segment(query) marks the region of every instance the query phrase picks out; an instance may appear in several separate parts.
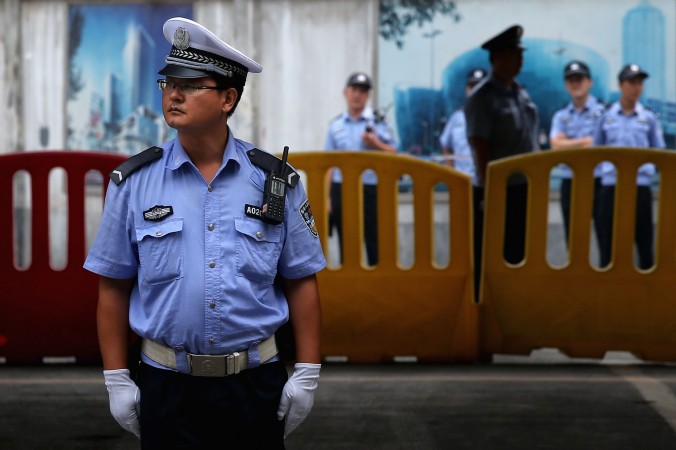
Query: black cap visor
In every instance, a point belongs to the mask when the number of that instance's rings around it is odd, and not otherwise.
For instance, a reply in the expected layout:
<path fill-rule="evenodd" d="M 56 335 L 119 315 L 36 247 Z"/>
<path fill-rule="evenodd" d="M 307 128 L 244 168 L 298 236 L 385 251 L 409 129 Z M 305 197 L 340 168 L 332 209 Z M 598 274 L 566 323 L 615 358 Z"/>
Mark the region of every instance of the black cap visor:
<path fill-rule="evenodd" d="M 165 76 L 190 79 L 195 78 L 201 78 L 209 76 L 216 75 L 215 74 L 200 70 L 193 69 L 181 66 L 171 64 L 167 64 L 164 68 L 159 71 L 158 73 Z"/>
<path fill-rule="evenodd" d="M 639 79 L 644 80 L 650 76 L 645 72 L 633 72 L 635 73 L 631 73 L 620 76 L 619 81 L 624 81 L 634 79 Z"/>

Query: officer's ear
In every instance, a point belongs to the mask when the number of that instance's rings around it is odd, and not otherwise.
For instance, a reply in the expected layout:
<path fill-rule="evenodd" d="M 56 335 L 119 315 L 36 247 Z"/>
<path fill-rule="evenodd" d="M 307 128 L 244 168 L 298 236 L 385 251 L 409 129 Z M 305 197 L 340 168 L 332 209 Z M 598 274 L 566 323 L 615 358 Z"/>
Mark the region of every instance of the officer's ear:
<path fill-rule="evenodd" d="M 231 87 L 223 91 L 223 112 L 228 113 L 233 109 L 237 102 L 238 94 L 236 89 Z"/>

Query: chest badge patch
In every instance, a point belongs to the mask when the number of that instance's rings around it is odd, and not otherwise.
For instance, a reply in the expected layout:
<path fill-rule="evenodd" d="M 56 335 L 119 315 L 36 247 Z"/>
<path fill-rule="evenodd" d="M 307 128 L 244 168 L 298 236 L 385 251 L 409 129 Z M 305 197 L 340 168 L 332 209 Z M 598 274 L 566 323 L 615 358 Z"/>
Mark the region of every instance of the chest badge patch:
<path fill-rule="evenodd" d="M 247 204 L 245 206 L 245 214 L 246 216 L 260 220 L 262 220 L 262 212 L 261 207 L 253 205 Z"/>
<path fill-rule="evenodd" d="M 315 224 L 315 220 L 311 210 L 311 208 L 308 200 L 306 200 L 299 209 L 299 213 L 311 233 L 314 237 L 318 237 L 318 231 Z"/>
<path fill-rule="evenodd" d="M 173 214 L 173 207 L 171 206 L 157 205 L 143 212 L 144 219 L 150 221 L 160 221 L 165 219 Z"/>

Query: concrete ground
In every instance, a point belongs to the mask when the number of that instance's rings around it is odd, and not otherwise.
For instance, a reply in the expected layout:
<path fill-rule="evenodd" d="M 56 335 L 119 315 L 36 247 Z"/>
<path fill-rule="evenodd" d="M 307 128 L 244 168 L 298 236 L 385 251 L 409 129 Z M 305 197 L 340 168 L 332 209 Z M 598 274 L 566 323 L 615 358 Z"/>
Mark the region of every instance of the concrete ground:
<path fill-rule="evenodd" d="M 676 368 L 671 365 L 653 365 L 626 358 L 611 360 L 569 360 L 552 350 L 527 357 L 496 357 L 493 364 L 475 365 L 324 365 L 312 415 L 287 441 L 287 449 L 576 449 L 653 449 L 676 449 Z M 60 366 L 0 367 L 0 450 L 24 449 L 115 450 L 139 448 L 136 438 L 120 428 L 109 415 L 107 396 L 99 367 Z"/>

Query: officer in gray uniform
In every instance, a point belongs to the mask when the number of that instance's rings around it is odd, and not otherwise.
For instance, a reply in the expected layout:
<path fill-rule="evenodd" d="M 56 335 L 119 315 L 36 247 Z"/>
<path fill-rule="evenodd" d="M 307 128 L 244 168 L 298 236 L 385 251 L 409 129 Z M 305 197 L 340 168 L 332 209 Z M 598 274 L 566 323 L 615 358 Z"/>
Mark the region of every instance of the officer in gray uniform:
<path fill-rule="evenodd" d="M 491 68 L 491 74 L 477 85 L 466 101 L 465 106 L 468 139 L 472 147 L 478 184 L 484 186 L 486 175 L 486 168 L 489 161 L 538 150 L 538 130 L 539 124 L 537 108 L 526 91 L 515 79 L 522 67 L 524 48 L 521 43 L 523 28 L 517 24 L 483 43 L 482 48 L 488 51 Z M 504 256 L 507 262 L 515 264 L 523 260 L 524 254 L 526 209 L 527 205 L 527 185 L 524 176 L 514 176 L 510 178 L 507 193 Z M 476 271 L 480 272 L 480 262 L 483 221 L 483 192 L 479 191 L 480 198 L 476 199 L 475 220 L 475 251 Z"/>

